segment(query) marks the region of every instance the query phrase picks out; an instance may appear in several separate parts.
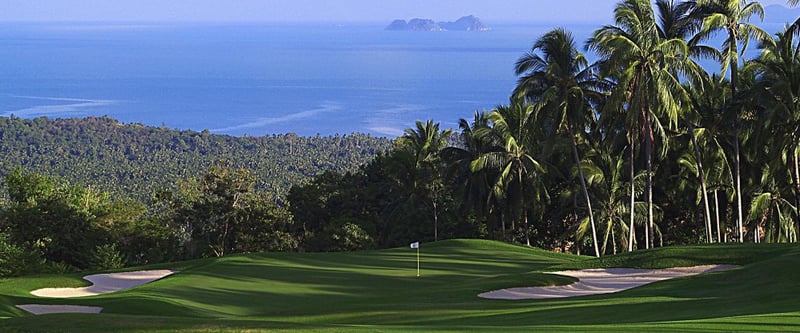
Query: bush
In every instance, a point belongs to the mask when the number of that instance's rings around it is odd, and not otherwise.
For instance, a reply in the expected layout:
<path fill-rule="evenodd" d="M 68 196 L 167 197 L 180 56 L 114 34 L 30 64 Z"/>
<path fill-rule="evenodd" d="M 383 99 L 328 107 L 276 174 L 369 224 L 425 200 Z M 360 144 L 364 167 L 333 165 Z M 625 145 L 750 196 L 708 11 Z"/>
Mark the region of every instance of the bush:
<path fill-rule="evenodd" d="M 104 244 L 96 247 L 92 257 L 92 268 L 100 270 L 116 269 L 124 267 L 126 262 L 125 258 L 117 248 L 116 244 Z"/>
<path fill-rule="evenodd" d="M 35 248 L 31 248 L 27 249 L 23 246 L 18 245 L 12 242 L 8 234 L 0 233 L 0 277 L 9 277 L 42 272 L 46 270 L 45 266 L 45 261 L 42 256 L 42 252 Z"/>
<path fill-rule="evenodd" d="M 374 242 L 372 238 L 363 228 L 356 224 L 344 219 L 334 221 L 332 230 L 329 229 L 330 235 L 332 242 L 329 249 L 333 251 L 341 251 L 364 250 L 372 247 Z"/>

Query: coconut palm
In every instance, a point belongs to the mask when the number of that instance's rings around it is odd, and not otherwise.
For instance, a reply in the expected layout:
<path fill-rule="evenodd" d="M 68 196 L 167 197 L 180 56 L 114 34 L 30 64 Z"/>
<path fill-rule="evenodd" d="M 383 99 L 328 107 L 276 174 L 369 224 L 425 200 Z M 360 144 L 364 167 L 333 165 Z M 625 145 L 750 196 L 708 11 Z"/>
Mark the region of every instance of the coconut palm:
<path fill-rule="evenodd" d="M 470 167 L 471 163 L 483 154 L 493 149 L 496 145 L 491 141 L 492 137 L 483 135 L 480 132 L 490 130 L 488 113 L 484 111 L 480 112 L 476 111 L 472 123 L 463 118 L 459 120 L 460 140 L 458 144 L 443 148 L 439 153 L 448 166 L 449 178 L 453 179 L 462 196 L 462 204 L 464 209 L 473 209 L 480 215 L 491 219 L 490 208 L 491 196 L 489 180 L 495 178 L 490 169 L 479 172 L 473 172 Z M 490 234 L 494 229 L 491 225 L 487 225 Z M 502 230 L 505 234 L 505 224 L 503 223 Z M 487 224 L 491 221 L 487 220 Z"/>
<path fill-rule="evenodd" d="M 774 173 L 772 168 L 768 166 L 763 169 L 763 174 L 761 180 L 762 191 L 754 196 L 751 202 L 750 211 L 747 219 L 749 223 L 749 230 L 752 230 L 755 242 L 760 242 L 761 237 L 758 230 L 764 229 L 764 240 L 771 243 L 796 241 L 797 229 L 794 220 L 798 213 L 798 208 L 787 200 L 783 194 L 787 192 L 784 189 L 788 182 L 781 182 L 782 178 L 779 173 Z"/>
<path fill-rule="evenodd" d="M 615 25 L 609 25 L 596 30 L 588 42 L 588 46 L 597 52 L 600 57 L 606 72 L 617 72 L 617 84 L 612 94 L 610 107 L 615 108 L 625 104 L 630 123 L 641 129 L 641 134 L 644 138 L 644 144 L 646 163 L 646 192 L 648 210 L 645 236 L 647 247 L 651 247 L 653 226 L 652 171 L 652 151 L 655 133 L 665 133 L 659 118 L 667 119 L 671 126 L 675 126 L 681 109 L 677 100 L 686 94 L 674 73 L 682 74 L 687 70 L 688 47 L 685 41 L 679 38 L 667 39 L 661 38 L 652 6 L 648 0 L 624 0 L 615 7 Z"/>
<path fill-rule="evenodd" d="M 717 237 L 717 241 L 722 241 L 717 190 L 724 188 L 723 184 L 732 184 L 726 156 L 725 151 L 722 147 L 721 138 L 723 136 L 721 110 L 725 109 L 731 98 L 727 81 L 719 79 L 716 75 L 709 75 L 704 72 L 695 79 L 695 81 L 687 85 L 691 107 L 684 117 L 694 154 L 691 158 L 685 159 L 683 165 L 689 167 L 697 176 L 702 183 L 701 187 L 707 198 L 709 190 L 715 193 L 715 205 Z M 707 230 L 711 230 L 710 221 L 707 220 Z"/>
<path fill-rule="evenodd" d="M 617 154 L 611 152 L 611 144 L 605 143 L 597 146 L 587 155 L 588 163 L 584 164 L 586 176 L 594 195 L 597 205 L 596 211 L 602 236 L 602 253 L 607 253 L 609 240 L 611 244 L 612 253 L 616 254 L 618 248 L 626 247 L 630 250 L 629 244 L 633 241 L 630 237 L 630 230 L 634 225 L 624 223 L 629 209 L 627 199 L 630 195 L 628 192 L 631 185 L 624 181 L 626 174 L 623 159 L 617 158 Z M 585 234 L 587 227 L 585 218 L 574 231 L 579 235 Z M 646 209 L 646 204 L 642 202 L 636 202 L 633 208 L 641 211 Z M 644 185 L 640 182 L 634 185 L 634 189 L 638 187 L 640 193 Z M 644 175 L 639 173 L 639 177 L 634 179 L 642 180 Z"/>
<path fill-rule="evenodd" d="M 681 39 L 685 40 L 692 34 L 698 31 L 701 26 L 700 22 L 697 18 L 699 11 L 695 1 L 688 1 L 676 2 L 672 0 L 657 0 L 655 5 L 658 10 L 659 23 L 658 27 L 661 38 L 666 39 Z M 706 239 L 708 243 L 712 243 L 710 210 L 705 175 L 694 129 L 696 126 L 693 120 L 697 118 L 693 112 L 685 112 L 681 118 L 688 128 L 686 130 L 690 137 L 694 154 L 693 164 L 701 186 L 701 196 L 705 210 L 704 218 L 706 223 Z M 719 53 L 711 47 L 697 44 L 698 40 L 692 40 L 688 42 L 689 52 L 692 56 L 719 58 Z M 696 78 L 706 73 L 690 60 L 687 60 L 687 68 L 692 67 L 691 74 Z M 673 70 L 673 75 L 677 76 L 677 72 Z"/>
<path fill-rule="evenodd" d="M 479 172 L 487 170 L 497 170 L 496 179 L 492 181 L 492 192 L 495 197 L 502 197 L 514 212 L 514 216 L 523 223 L 526 244 L 530 247 L 528 212 L 533 201 L 540 202 L 542 198 L 540 189 L 535 188 L 532 179 L 544 173 L 544 169 L 536 157 L 534 150 L 536 144 L 534 108 L 520 99 L 516 99 L 509 105 L 500 106 L 490 112 L 489 118 L 493 125 L 491 131 L 482 131 L 484 135 L 495 136 L 502 145 L 499 150 L 485 152 L 472 162 L 471 168 L 473 172 Z"/>
<path fill-rule="evenodd" d="M 784 32 L 777 34 L 776 43 L 761 44 L 762 52 L 759 58 L 752 61 L 748 64 L 748 69 L 755 69 L 758 73 L 758 80 L 754 94 L 761 98 L 767 106 L 763 115 L 762 124 L 781 134 L 766 137 L 772 142 L 771 147 L 778 148 L 781 156 L 770 161 L 779 161 L 784 164 L 773 168 L 784 170 L 793 184 L 795 207 L 800 206 L 800 51 L 794 35 L 788 29 Z"/>
<path fill-rule="evenodd" d="M 569 137 L 572 144 L 572 152 L 583 194 L 591 227 L 595 256 L 600 257 L 596 228 L 589 193 L 587 189 L 576 137 L 580 135 L 586 127 L 586 123 L 593 120 L 594 111 L 591 100 L 598 100 L 602 95 L 595 90 L 602 84 L 596 78 L 584 55 L 578 51 L 571 33 L 563 29 L 559 28 L 546 33 L 535 42 L 530 52 L 521 57 L 516 64 L 515 73 L 521 76 L 515 89 L 515 95 L 524 96 L 529 102 L 534 103 L 534 108 L 539 112 L 548 113 L 559 131 L 564 130 Z"/>
<path fill-rule="evenodd" d="M 398 145 L 411 153 L 413 164 L 412 168 L 413 172 L 409 184 L 414 192 L 420 191 L 425 192 L 431 205 L 434 224 L 434 239 L 438 241 L 439 209 L 441 197 L 440 193 L 443 189 L 442 178 L 442 163 L 439 157 L 439 151 L 444 148 L 451 134 L 451 130 L 439 130 L 439 124 L 429 120 L 423 124 L 420 120 L 416 122 L 416 129 L 406 128 L 404 135 L 398 139 Z"/>
<path fill-rule="evenodd" d="M 701 41 L 707 39 L 718 31 L 722 31 L 726 34 L 726 38 L 722 45 L 722 77 L 730 70 L 730 82 L 732 95 L 736 98 L 739 79 L 740 54 L 744 54 L 751 39 L 767 43 L 771 38 L 764 30 L 749 22 L 750 18 L 756 14 L 763 22 L 764 14 L 763 8 L 757 1 L 749 2 L 745 0 L 697 0 L 705 15 L 703 22 L 703 28 L 698 37 Z M 741 181 L 741 157 L 740 146 L 741 124 L 738 116 L 733 116 L 734 152 L 733 156 L 734 164 L 735 189 L 737 201 L 737 208 L 739 239 L 743 242 L 743 215 Z"/>

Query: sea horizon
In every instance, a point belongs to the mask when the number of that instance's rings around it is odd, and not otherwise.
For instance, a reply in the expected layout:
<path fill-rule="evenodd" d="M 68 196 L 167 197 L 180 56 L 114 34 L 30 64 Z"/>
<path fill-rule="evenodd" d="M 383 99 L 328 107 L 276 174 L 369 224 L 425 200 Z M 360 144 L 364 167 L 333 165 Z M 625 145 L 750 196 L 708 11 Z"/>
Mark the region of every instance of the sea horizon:
<path fill-rule="evenodd" d="M 486 22 L 493 30 L 484 32 L 412 32 L 383 30 L 391 22 L 292 22 L 95 22 L 0 22 L 0 60 L 7 65 L 0 68 L 0 116 L 66 118 L 96 116 L 108 116 L 123 122 L 240 136 L 257 136 L 290 133 L 307 136 L 361 133 L 390 138 L 399 136 L 417 121 L 433 120 L 445 128 L 457 128 L 459 118 L 471 119 L 476 111 L 487 111 L 508 101 L 517 79 L 513 71 L 515 61 L 525 53 L 539 36 L 556 27 L 563 27 L 572 32 L 579 48 L 600 24 L 593 23 L 556 25 L 551 23 Z"/>
<path fill-rule="evenodd" d="M 0 115 L 27 118 L 44 116 L 52 118 L 106 116 L 125 122 L 242 136 L 258 136 L 293 132 L 301 135 L 362 133 L 386 137 L 399 136 L 416 121 L 434 120 L 446 128 L 456 128 L 459 118 L 471 119 L 475 111 L 489 110 L 506 102 L 516 82 L 513 66 L 518 57 L 529 50 L 534 40 L 553 26 L 530 24 L 492 24 L 489 32 L 400 32 L 383 30 L 386 24 L 358 22 L 346 25 L 329 23 L 265 23 L 65 22 L 0 23 L 0 61 L 10 65 L 0 68 Z"/>

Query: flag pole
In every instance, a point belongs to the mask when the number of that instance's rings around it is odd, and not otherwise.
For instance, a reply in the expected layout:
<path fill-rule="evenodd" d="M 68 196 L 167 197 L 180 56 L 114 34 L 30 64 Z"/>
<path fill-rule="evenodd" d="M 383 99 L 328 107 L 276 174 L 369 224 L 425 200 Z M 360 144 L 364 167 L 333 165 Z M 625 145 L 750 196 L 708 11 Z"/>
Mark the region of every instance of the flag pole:
<path fill-rule="evenodd" d="M 421 276 L 420 275 L 420 252 L 419 248 L 420 246 L 420 242 L 418 241 L 410 244 L 410 248 L 415 249 L 416 249 L 417 253 L 417 277 Z"/>

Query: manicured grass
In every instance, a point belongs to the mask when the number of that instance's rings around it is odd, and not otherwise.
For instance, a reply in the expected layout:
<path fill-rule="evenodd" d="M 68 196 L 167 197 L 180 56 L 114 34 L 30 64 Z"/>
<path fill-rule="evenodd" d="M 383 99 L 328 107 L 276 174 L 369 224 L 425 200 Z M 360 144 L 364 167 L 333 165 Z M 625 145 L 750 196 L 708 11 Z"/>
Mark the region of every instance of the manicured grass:
<path fill-rule="evenodd" d="M 422 245 L 422 277 L 416 278 L 416 251 L 407 248 L 349 253 L 277 253 L 242 255 L 178 263 L 179 274 L 128 291 L 77 299 L 56 300 L 33 297 L 27 292 L 40 287 L 81 285 L 80 274 L 61 277 L 30 277 L 0 281 L 0 318 L 0 332 L 52 331 L 57 332 L 152 332 L 161 331 L 206 332 L 307 331 L 316 332 L 489 331 L 800 331 L 800 282 L 800 249 L 795 245 L 725 245 L 664 248 L 596 259 L 556 253 L 482 240 L 454 240 Z M 666 281 L 619 293 L 567 299 L 511 301 L 478 299 L 477 293 L 509 287 L 563 284 L 571 282 L 571 278 L 542 273 L 562 269 L 592 267 L 660 267 L 696 265 L 713 263 L 738 264 L 737 269 Z M 12 306 L 26 303 L 93 305 L 105 307 L 100 315 L 72 314 L 31 316 Z"/>

